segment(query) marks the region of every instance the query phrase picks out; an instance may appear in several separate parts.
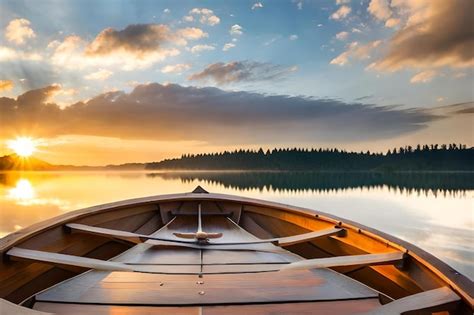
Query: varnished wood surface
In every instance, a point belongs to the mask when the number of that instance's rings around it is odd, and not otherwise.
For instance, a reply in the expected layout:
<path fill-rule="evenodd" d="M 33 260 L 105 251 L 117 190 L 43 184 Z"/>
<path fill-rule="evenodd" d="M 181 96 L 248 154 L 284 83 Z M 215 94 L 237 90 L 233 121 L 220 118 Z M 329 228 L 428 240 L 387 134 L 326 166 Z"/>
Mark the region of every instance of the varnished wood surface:
<path fill-rule="evenodd" d="M 331 302 L 333 301 L 312 303 L 311 302 L 295 303 L 262 304 L 252 305 L 221 306 L 187 307 L 160 307 L 138 306 L 119 306 L 97 305 L 70 304 L 39 302 L 35 304 L 35 309 L 43 311 L 52 312 L 59 315 L 165 315 L 239 315 L 243 314 L 250 315 L 297 315 L 329 314 L 334 315 L 345 315 L 354 314 L 354 312 L 364 312 L 372 310 L 380 305 L 377 299 L 363 299 Z"/>
<path fill-rule="evenodd" d="M 114 262 L 69 255 L 38 251 L 14 247 L 7 252 L 7 255 L 13 258 L 30 260 L 32 261 L 49 263 L 57 265 L 67 265 L 100 270 L 128 271 L 132 271 L 134 269 L 122 263 Z"/>
<path fill-rule="evenodd" d="M 196 245 L 194 241 L 190 241 L 182 240 L 178 241 L 173 239 L 159 238 L 147 235 L 118 230 L 109 229 L 73 223 L 66 224 L 66 227 L 74 231 L 82 233 L 96 235 L 133 242 L 134 243 L 141 243 L 147 240 L 161 241 L 163 245 L 167 244 L 171 246 L 178 246 L 182 245 L 184 247 L 189 244 Z M 279 246 L 288 246 L 314 240 L 318 238 L 338 234 L 345 231 L 343 229 L 337 228 L 330 228 L 328 229 L 320 230 L 302 234 L 286 237 L 265 239 L 256 239 L 248 241 L 232 242 L 215 241 L 211 240 L 199 248 L 218 248 L 218 245 L 248 245 L 268 243 L 272 243 Z M 207 214 L 211 216 L 215 216 L 217 215 Z M 176 232 L 174 234 L 176 237 Z M 175 242 L 179 244 L 174 244 Z"/>
<path fill-rule="evenodd" d="M 134 247 L 115 259 L 114 262 L 126 263 L 136 269 L 139 263 L 144 268 L 164 267 L 152 264 L 169 264 L 170 269 L 177 265 L 202 268 L 203 278 L 189 275 L 163 275 L 123 272 L 112 272 L 105 276 L 101 276 L 95 271 L 88 272 L 84 277 L 79 276 L 42 293 L 36 297 L 38 301 L 84 303 L 153 305 L 175 305 L 249 303 L 296 301 L 307 301 L 362 298 L 369 298 L 377 296 L 376 292 L 333 271 L 326 269 L 314 271 L 298 271 L 258 273 L 252 272 L 267 271 L 301 258 L 270 243 L 259 245 L 271 248 L 275 248 L 277 252 L 272 253 L 255 251 L 199 250 L 188 248 L 179 248 L 180 254 L 176 249 L 158 248 L 151 246 L 148 241 Z M 224 241 L 244 241 L 257 239 L 224 216 L 204 216 L 203 227 L 206 231 L 223 233 Z M 197 216 L 177 216 L 153 235 L 161 237 L 170 237 L 175 231 L 192 230 Z M 243 274 L 209 274 L 207 273 L 247 272 Z"/>
<path fill-rule="evenodd" d="M 402 314 L 409 311 L 423 310 L 450 303 L 459 301 L 460 297 L 453 292 L 450 288 L 446 287 L 439 288 L 416 294 L 396 300 L 365 314 L 366 315 L 391 315 Z"/>
<path fill-rule="evenodd" d="M 393 253 L 374 254 L 360 255 L 355 255 L 341 256 L 326 258 L 319 258 L 315 259 L 303 260 L 286 265 L 281 268 L 282 271 L 289 270 L 302 270 L 316 268 L 323 268 L 347 266 L 373 265 L 382 264 L 391 264 L 399 262 L 403 259 L 403 253 L 399 252 Z"/>
<path fill-rule="evenodd" d="M 351 315 L 357 312 L 365 312 L 373 309 L 379 306 L 379 303 L 377 299 L 364 299 L 360 300 L 331 301 L 312 303 L 305 302 L 303 303 L 292 303 L 270 304 L 250 305 L 228 306 L 221 306 L 203 307 L 202 314 L 207 315 L 283 315 L 312 315 L 317 314 L 326 315 Z"/>
<path fill-rule="evenodd" d="M 273 302 L 299 301 L 338 300 L 378 297 L 376 292 L 333 271 L 325 269 L 321 269 L 313 271 L 291 271 L 277 274 L 273 273 L 206 275 L 202 277 L 183 275 L 167 275 L 145 274 L 125 272 L 113 272 L 101 280 L 92 284 L 83 285 L 80 278 L 59 285 L 38 295 L 36 300 L 46 302 L 60 302 L 83 303 L 142 305 L 194 305 Z"/>

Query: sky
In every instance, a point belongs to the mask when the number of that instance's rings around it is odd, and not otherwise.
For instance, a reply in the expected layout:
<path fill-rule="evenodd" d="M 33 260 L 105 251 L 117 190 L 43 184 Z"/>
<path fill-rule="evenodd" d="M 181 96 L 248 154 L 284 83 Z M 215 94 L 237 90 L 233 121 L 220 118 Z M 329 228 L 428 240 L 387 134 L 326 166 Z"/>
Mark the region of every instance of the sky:
<path fill-rule="evenodd" d="M 185 154 L 248 148 L 299 147 L 335 147 L 351 150 L 385 151 L 396 146 L 436 143 L 461 143 L 474 146 L 473 116 L 474 36 L 473 20 L 474 0 L 344 0 L 200 1 L 40 0 L 34 1 L 0 0 L 0 155 L 9 154 L 8 141 L 19 136 L 32 137 L 38 144 L 37 157 L 56 164 L 95 165 L 155 161 Z"/>

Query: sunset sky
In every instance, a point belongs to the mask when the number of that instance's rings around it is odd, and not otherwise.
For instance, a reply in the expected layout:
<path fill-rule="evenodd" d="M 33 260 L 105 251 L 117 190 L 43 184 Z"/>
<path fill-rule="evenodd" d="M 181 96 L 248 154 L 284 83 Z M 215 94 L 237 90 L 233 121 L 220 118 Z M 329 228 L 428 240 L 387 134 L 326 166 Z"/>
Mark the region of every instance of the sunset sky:
<path fill-rule="evenodd" d="M 337 147 L 352 150 L 386 150 L 395 146 L 429 143 L 462 143 L 474 146 L 474 108 L 473 103 L 474 29 L 472 25 L 473 0 L 368 0 L 164 1 L 92 1 L 0 0 L 0 155 L 10 154 L 7 141 L 19 136 L 32 137 L 38 144 L 37 157 L 52 163 L 86 165 L 155 161 L 188 153 L 229 150 L 237 148 L 308 147 Z"/>

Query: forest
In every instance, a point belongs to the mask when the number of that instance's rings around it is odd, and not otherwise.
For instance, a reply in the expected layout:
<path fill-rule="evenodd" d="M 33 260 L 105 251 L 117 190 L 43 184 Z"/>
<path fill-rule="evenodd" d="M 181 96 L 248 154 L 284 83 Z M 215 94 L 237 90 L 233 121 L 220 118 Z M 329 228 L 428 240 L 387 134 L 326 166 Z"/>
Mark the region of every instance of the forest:
<path fill-rule="evenodd" d="M 317 148 L 276 148 L 272 150 L 243 150 L 227 151 L 216 153 L 190 154 L 184 154 L 180 158 L 163 160 L 159 162 L 152 162 L 145 165 L 145 169 L 152 170 L 156 169 L 167 170 L 237 170 L 314 171 L 382 171 L 386 172 L 395 171 L 474 171 L 474 149 L 462 144 L 432 144 L 430 145 L 419 145 L 415 147 L 409 146 L 391 149 L 384 153 L 378 152 L 353 152 L 334 148 L 330 149 Z"/>

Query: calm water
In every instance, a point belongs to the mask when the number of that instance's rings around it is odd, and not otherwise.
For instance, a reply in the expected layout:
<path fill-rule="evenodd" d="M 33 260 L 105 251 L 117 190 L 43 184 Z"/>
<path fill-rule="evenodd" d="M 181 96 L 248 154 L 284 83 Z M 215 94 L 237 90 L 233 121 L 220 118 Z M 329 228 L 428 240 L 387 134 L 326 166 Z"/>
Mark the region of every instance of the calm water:
<path fill-rule="evenodd" d="M 34 223 L 69 211 L 102 203 L 143 196 L 191 191 L 198 184 L 212 192 L 228 193 L 269 200 L 320 210 L 362 223 L 406 240 L 432 253 L 474 280 L 474 235 L 473 231 L 474 221 L 474 174 L 401 174 L 397 175 L 363 174 L 270 173 L 211 172 L 163 173 L 129 172 L 34 172 L 28 173 L 10 172 L 0 174 L 0 237 Z"/>

